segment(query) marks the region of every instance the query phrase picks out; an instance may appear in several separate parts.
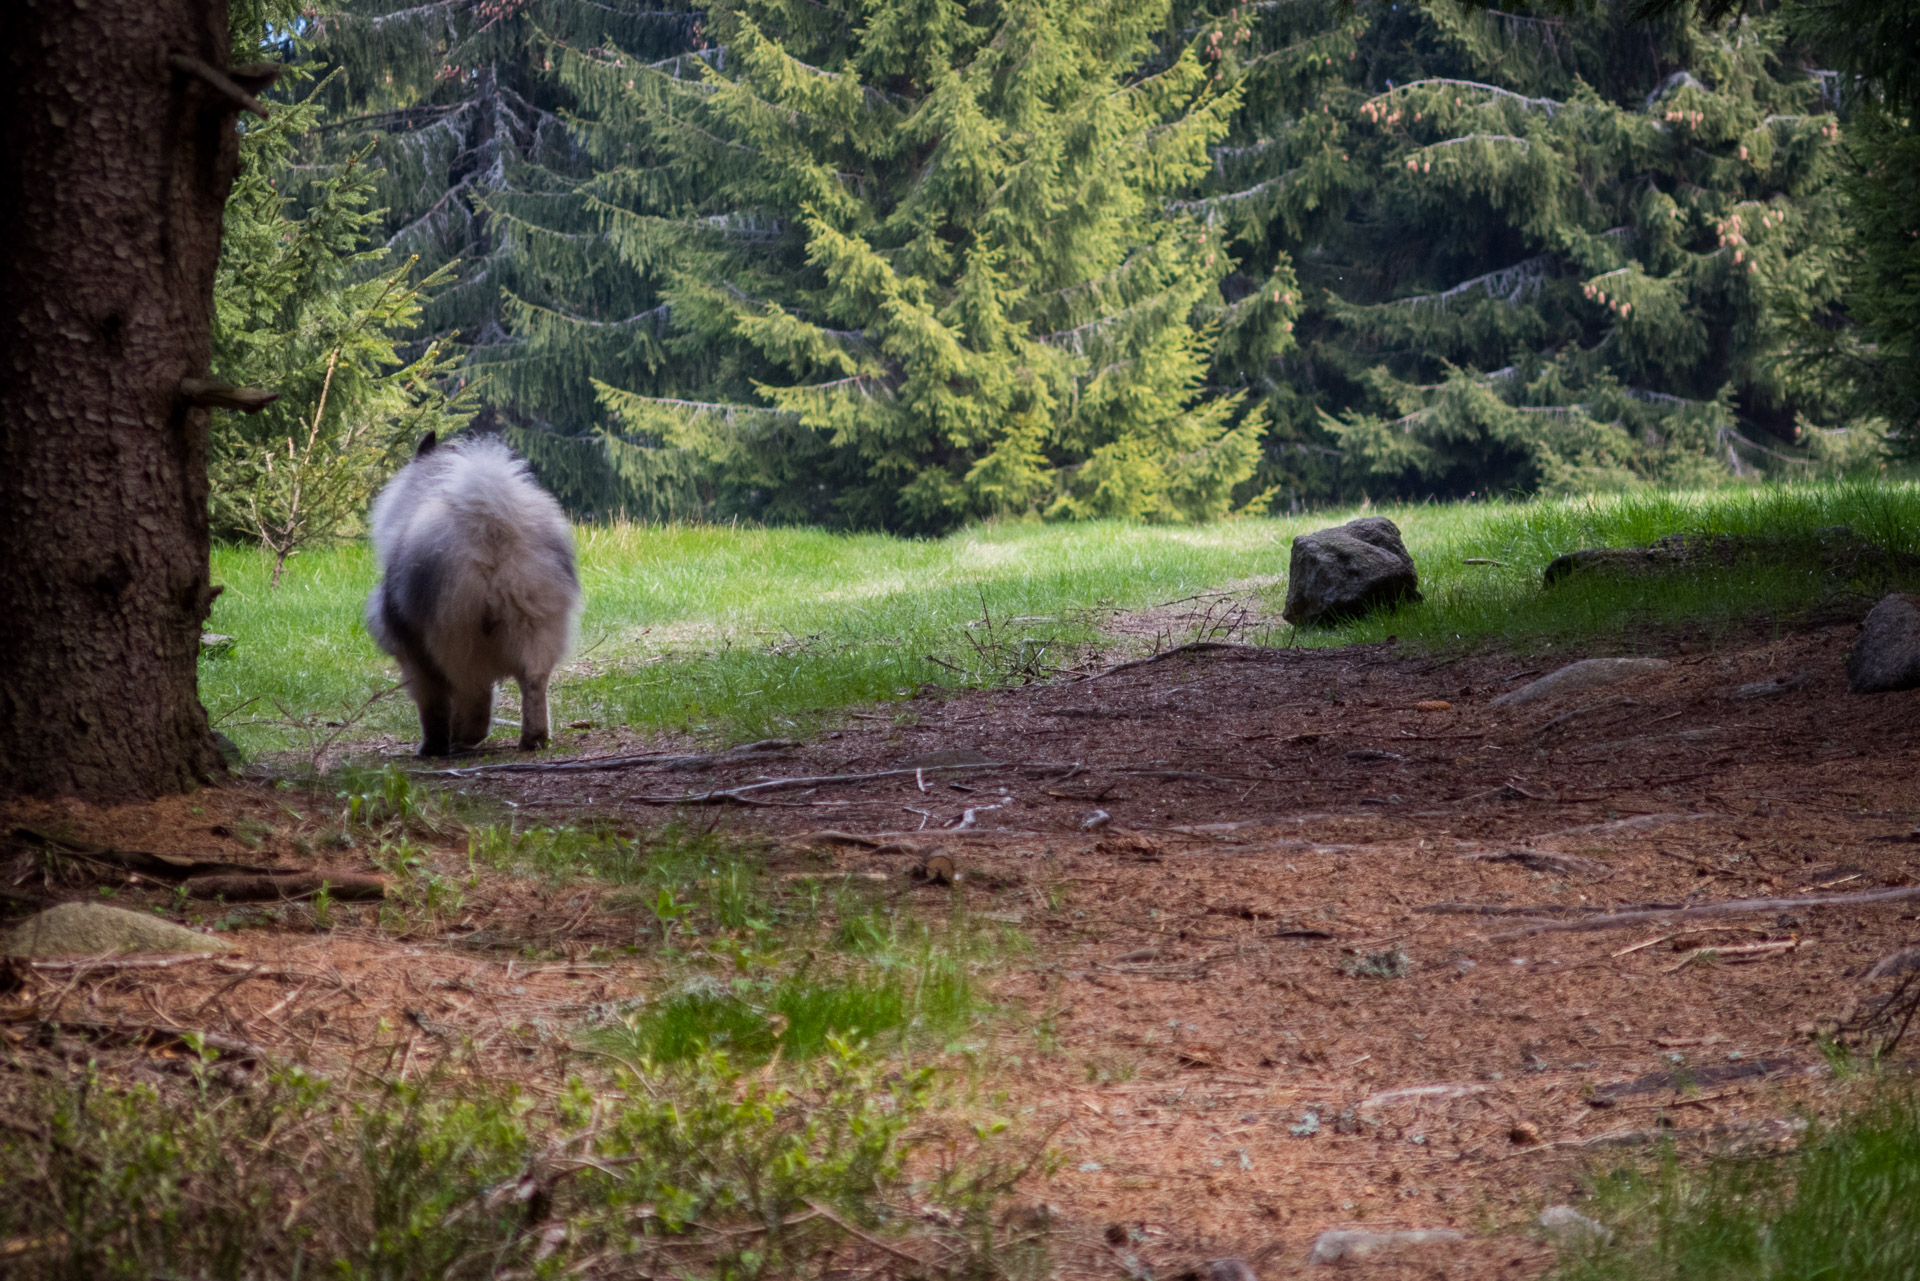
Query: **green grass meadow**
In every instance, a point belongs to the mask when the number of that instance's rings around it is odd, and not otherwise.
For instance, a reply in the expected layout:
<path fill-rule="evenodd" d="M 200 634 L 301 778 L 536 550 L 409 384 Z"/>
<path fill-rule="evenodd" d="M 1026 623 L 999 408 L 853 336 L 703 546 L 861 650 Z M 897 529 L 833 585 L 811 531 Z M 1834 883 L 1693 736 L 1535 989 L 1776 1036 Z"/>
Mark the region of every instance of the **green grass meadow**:
<path fill-rule="evenodd" d="M 555 725 L 584 720 L 726 741 L 809 733 L 847 709 L 907 697 L 923 684 L 968 688 L 1017 683 L 1122 647 L 1102 629 L 1114 615 L 1254 578 L 1269 621 L 1233 637 L 1266 644 L 1331 645 L 1398 637 L 1404 644 L 1439 648 L 1492 643 L 1527 649 L 1566 644 L 1619 652 L 1647 642 L 1648 628 L 1724 628 L 1791 616 L 1886 588 L 1886 582 L 1832 583 L 1815 563 L 1758 566 L 1651 581 L 1575 581 L 1543 593 L 1540 572 L 1557 554 L 1585 547 L 1638 545 L 1674 531 L 1797 536 L 1840 523 L 1891 550 L 1920 555 L 1920 484 L 1857 482 L 1546 500 L 1373 508 L 1399 522 L 1420 572 L 1426 602 L 1336 628 L 1298 632 L 1278 622 L 1291 538 L 1348 519 L 1354 511 L 1231 520 L 1204 527 L 994 522 L 936 540 L 713 526 L 581 526 L 576 532 L 587 604 L 577 655 L 555 683 Z M 417 725 L 403 693 L 362 708 L 398 674 L 367 636 L 360 613 L 376 572 L 369 547 L 356 544 L 296 556 L 276 590 L 269 559 L 250 546 L 215 549 L 215 581 L 225 586 L 208 628 L 236 639 L 230 651 L 202 659 L 201 696 L 218 725 L 249 752 L 310 746 L 328 734 L 412 736 Z"/>

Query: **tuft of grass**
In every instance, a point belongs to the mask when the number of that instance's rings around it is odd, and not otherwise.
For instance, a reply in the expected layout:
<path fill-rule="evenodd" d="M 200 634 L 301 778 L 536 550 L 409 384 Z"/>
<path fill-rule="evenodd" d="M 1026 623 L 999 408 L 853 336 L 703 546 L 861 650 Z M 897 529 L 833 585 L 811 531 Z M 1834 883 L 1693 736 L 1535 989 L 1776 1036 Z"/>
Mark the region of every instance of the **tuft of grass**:
<path fill-rule="evenodd" d="M 1835 1124 L 1811 1129 L 1796 1150 L 1783 1157 L 1722 1156 L 1697 1167 L 1684 1164 L 1671 1152 L 1652 1170 L 1620 1170 L 1598 1181 L 1597 1214 L 1611 1228 L 1611 1240 L 1571 1247 L 1557 1275 L 1564 1281 L 1795 1281 L 1807 1278 L 1888 1278 L 1920 1276 L 1920 1095 L 1908 1085 L 1886 1085 L 1865 1106 Z"/>
<path fill-rule="evenodd" d="M 808 1060 L 840 1039 L 898 1046 L 910 1042 L 944 1042 L 965 1033 L 985 1007 L 973 979 L 969 958 L 993 946 L 960 921 L 937 933 L 912 923 L 881 926 L 878 910 L 845 914 L 812 948 L 805 933 L 761 931 L 757 947 L 722 939 L 708 949 L 714 956 L 732 956 L 737 974 L 725 982 L 708 971 L 687 973 L 673 991 L 620 1026 L 597 1033 L 609 1050 L 663 1062 L 679 1062 L 713 1049 L 744 1062 L 760 1063 L 777 1054 L 788 1060 Z"/>
<path fill-rule="evenodd" d="M 682 1062 L 712 1048 L 744 1063 L 764 1062 L 778 1049 L 784 1059 L 805 1060 L 821 1052 L 833 1037 L 863 1041 L 896 1033 L 916 1018 L 949 1026 L 970 1016 L 971 990 L 963 972 L 947 971 L 956 982 L 935 985 L 927 1011 L 899 974 L 859 975 L 821 981 L 797 974 L 778 981 L 736 980 L 726 987 L 702 985 L 675 994 L 607 1040 L 610 1047 L 662 1062 Z"/>
<path fill-rule="evenodd" d="M 468 849 L 471 862 L 499 870 L 524 873 L 561 883 L 578 879 L 601 879 L 613 884 L 629 884 L 641 879 L 646 867 L 645 852 L 632 840 L 622 838 L 609 823 L 598 823 L 587 826 L 564 824 L 519 828 L 514 822 L 471 825 L 468 830 Z"/>
<path fill-rule="evenodd" d="M 443 838 L 459 830 L 460 824 L 451 807 L 446 793 L 428 788 L 399 766 L 390 764 L 378 770 L 349 765 L 314 780 L 315 789 L 327 783 L 336 788 L 336 800 L 341 803 L 342 831 L 350 837 L 357 830 L 381 836 L 398 837 L 410 832 Z"/>
<path fill-rule="evenodd" d="M 1291 538 L 1359 514 L 1332 510 L 1314 515 L 1233 520 L 1203 527 L 996 522 L 930 541 L 785 528 L 593 526 L 576 530 L 587 605 L 581 651 L 554 684 L 554 724 L 582 721 L 722 739 L 799 736 L 831 722 L 846 708 L 907 698 L 925 686 L 982 687 L 1039 680 L 1119 641 L 1100 630 L 1110 613 L 1173 601 L 1236 580 L 1253 580 L 1272 620 L 1283 602 Z M 1920 484 L 1884 480 L 1369 509 L 1399 522 L 1418 565 L 1426 601 L 1333 628 L 1298 631 L 1235 616 L 1237 631 L 1271 643 L 1322 646 L 1389 638 L 1433 648 L 1477 644 L 1632 649 L 1650 628 L 1729 629 L 1762 617 L 1787 618 L 1889 583 L 1833 583 L 1815 559 L 1629 582 L 1577 578 L 1546 593 L 1540 574 L 1556 555 L 1586 547 L 1642 545 L 1671 532 L 1752 534 L 1810 542 L 1818 530 L 1841 523 L 1889 550 L 1920 556 Z M 253 548 L 216 548 L 215 576 L 225 587 L 209 626 L 237 638 L 231 652 L 201 661 L 201 691 L 216 723 L 250 752 L 312 747 L 304 724 L 353 726 L 328 732 L 411 740 L 417 729 L 404 696 L 367 701 L 396 677 L 366 635 L 359 613 L 375 572 L 366 547 L 355 545 L 304 554 L 272 590 L 270 561 Z M 500 718 L 518 718 L 510 685 L 501 691 Z"/>

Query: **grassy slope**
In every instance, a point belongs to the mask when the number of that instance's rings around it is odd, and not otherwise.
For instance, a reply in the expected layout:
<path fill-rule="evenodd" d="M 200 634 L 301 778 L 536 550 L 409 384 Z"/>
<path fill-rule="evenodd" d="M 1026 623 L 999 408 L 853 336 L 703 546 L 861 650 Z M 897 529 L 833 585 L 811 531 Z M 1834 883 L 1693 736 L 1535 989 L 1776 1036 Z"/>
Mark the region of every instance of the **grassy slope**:
<path fill-rule="evenodd" d="M 555 722 L 584 719 L 734 738 L 805 732 L 834 709 L 895 697 L 919 683 L 994 684 L 1013 678 L 1044 641 L 1043 662 L 1063 661 L 1099 638 L 1100 607 L 1139 608 L 1240 579 L 1284 577 L 1290 538 L 1352 514 L 1324 513 L 1308 517 L 1235 521 L 1199 528 L 1122 525 L 989 524 L 932 542 L 792 529 L 584 527 L 578 534 L 588 604 L 579 656 L 557 686 Z M 1834 588 L 1811 569 L 1730 572 L 1670 583 L 1583 584 L 1541 594 L 1539 572 L 1555 555 L 1584 546 L 1640 544 L 1675 531 L 1803 533 L 1841 522 L 1888 546 L 1920 554 L 1920 486 L 1850 484 L 1383 510 L 1401 524 L 1421 571 L 1426 604 L 1324 633 L 1255 636 L 1274 643 L 1333 644 L 1395 636 L 1414 644 L 1472 643 L 1496 637 L 1527 647 L 1575 639 L 1594 648 L 1630 648 L 1646 621 L 1706 625 L 1809 608 Z M 268 563 L 252 548 L 217 549 L 215 579 L 227 585 L 209 627 L 239 639 L 231 654 L 202 662 L 202 696 L 213 714 L 249 750 L 299 745 L 304 735 L 283 722 L 339 720 L 394 677 L 360 624 L 361 603 L 376 574 L 369 550 L 358 545 L 298 557 L 277 592 L 268 587 Z M 411 708 L 397 695 L 373 709 L 356 732 L 414 733 Z M 1008 645 L 981 655 L 982 610 L 1014 622 Z M 1284 582 L 1266 590 L 1276 614 Z M 1501 566 L 1462 564 L 1467 557 L 1499 559 Z"/>

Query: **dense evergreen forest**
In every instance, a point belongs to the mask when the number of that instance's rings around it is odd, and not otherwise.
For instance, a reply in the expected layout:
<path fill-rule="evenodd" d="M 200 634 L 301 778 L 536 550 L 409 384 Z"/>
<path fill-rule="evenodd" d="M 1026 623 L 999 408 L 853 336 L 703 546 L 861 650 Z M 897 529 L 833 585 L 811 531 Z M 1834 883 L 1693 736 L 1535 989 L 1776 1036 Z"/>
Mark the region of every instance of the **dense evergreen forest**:
<path fill-rule="evenodd" d="M 1732 15 L 1573 4 L 1520 12 L 1457 5 L 1264 0 L 1219 8 L 1058 0 L 464 0 L 352 0 L 241 30 L 301 65 L 277 120 L 250 134 L 220 311 L 227 373 L 295 387 L 278 419 L 229 428 L 223 527 L 277 545 L 326 536 L 326 475 L 349 494 L 430 421 L 504 429 L 577 514 L 788 521 L 930 533 L 995 513 L 1189 520 L 1354 498 L 1627 488 L 1876 465 L 1912 435 L 1916 160 L 1909 82 L 1858 57 L 1859 4 L 1752 6 Z M 302 450 L 316 477 L 288 508 Z"/>

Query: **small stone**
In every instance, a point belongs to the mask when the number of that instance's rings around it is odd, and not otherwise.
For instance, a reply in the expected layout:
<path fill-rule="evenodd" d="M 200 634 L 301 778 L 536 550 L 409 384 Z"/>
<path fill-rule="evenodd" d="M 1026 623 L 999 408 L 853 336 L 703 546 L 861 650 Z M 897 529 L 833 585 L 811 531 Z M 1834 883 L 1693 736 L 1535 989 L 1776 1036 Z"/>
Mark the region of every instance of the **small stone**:
<path fill-rule="evenodd" d="M 1463 1233 L 1450 1229 L 1427 1229 L 1386 1232 L 1376 1232 L 1354 1229 L 1335 1229 L 1322 1232 L 1310 1250 L 1307 1262 L 1312 1265 L 1328 1265 L 1361 1260 L 1384 1250 L 1459 1242 L 1464 1239 Z"/>
<path fill-rule="evenodd" d="M 1851 688 L 1854 694 L 1881 693 L 1920 688 L 1920 594 L 1894 593 L 1883 598 L 1866 617 L 1859 639 L 1846 661 Z"/>
<path fill-rule="evenodd" d="M 1205 1274 L 1207 1281 L 1259 1281 L 1258 1276 L 1246 1262 L 1238 1258 L 1229 1257 L 1211 1261 L 1206 1265 Z"/>
<path fill-rule="evenodd" d="M 219 657 L 231 653 L 237 642 L 233 636 L 209 632 L 202 632 L 199 650 L 202 657 Z"/>
<path fill-rule="evenodd" d="M 1582 1243 L 1592 1241 L 1604 1242 L 1612 1237 L 1610 1231 L 1596 1220 L 1566 1205 L 1554 1205 L 1543 1210 L 1537 1220 L 1539 1226 L 1555 1239 L 1564 1244 Z"/>
<path fill-rule="evenodd" d="M 230 950 L 226 942 L 150 915 L 96 903 L 65 903 L 36 914 L 0 936 L 0 955 L 38 958 L 176 954 L 200 951 L 221 952 Z"/>
<path fill-rule="evenodd" d="M 1514 1145 L 1527 1146 L 1536 1145 L 1541 1142 L 1541 1134 L 1536 1124 L 1526 1121 L 1516 1122 L 1510 1129 L 1508 1137 Z"/>
<path fill-rule="evenodd" d="M 1415 565 L 1394 522 L 1384 517 L 1361 517 L 1344 525 L 1295 538 L 1292 545 L 1287 598 L 1282 617 L 1296 626 L 1331 624 L 1363 615 L 1379 607 L 1421 600 Z"/>
<path fill-rule="evenodd" d="M 1541 701 L 1548 698 L 1612 684 L 1668 667 L 1668 661 L 1655 658 L 1595 658 L 1574 663 L 1491 700 L 1491 708 L 1518 707 Z"/>

